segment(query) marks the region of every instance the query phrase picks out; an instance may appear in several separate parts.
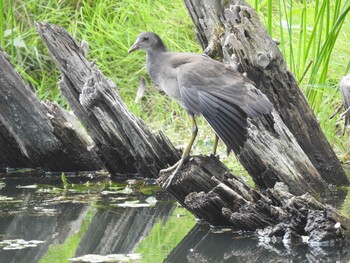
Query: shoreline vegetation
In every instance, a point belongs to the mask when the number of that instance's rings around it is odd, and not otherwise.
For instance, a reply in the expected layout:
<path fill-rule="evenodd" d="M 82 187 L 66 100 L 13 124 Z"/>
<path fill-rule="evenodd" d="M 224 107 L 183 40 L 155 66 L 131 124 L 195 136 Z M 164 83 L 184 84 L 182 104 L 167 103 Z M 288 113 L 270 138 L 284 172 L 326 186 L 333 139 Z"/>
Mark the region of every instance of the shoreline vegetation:
<path fill-rule="evenodd" d="M 97 59 L 96 63 L 105 76 L 116 82 L 118 90 L 129 109 L 137 116 L 144 120 L 153 130 L 163 130 L 176 146 L 184 145 L 188 137 L 179 135 L 187 134 L 188 129 L 186 113 L 174 102 L 165 97 L 151 84 L 144 67 L 144 54 L 128 56 L 127 51 L 138 34 L 142 31 L 150 30 L 156 32 L 163 37 L 169 49 L 179 51 L 202 52 L 194 34 L 192 22 L 182 1 L 138 1 L 134 0 L 124 1 L 42 1 L 0 1 L 0 45 L 8 54 L 17 71 L 37 94 L 40 99 L 54 101 L 68 108 L 66 102 L 56 86 L 60 75 L 35 29 L 34 21 L 45 21 L 63 27 L 72 34 L 74 38 L 88 42 L 90 47 L 89 60 Z M 347 13 L 350 8 L 349 1 L 291 1 L 270 1 L 250 0 L 249 2 L 259 13 L 260 19 L 264 22 L 273 38 L 280 42 L 280 48 L 289 67 L 299 81 L 300 86 L 314 111 L 321 126 L 338 157 L 343 163 L 350 162 L 350 131 L 341 137 L 343 121 L 338 122 L 340 112 L 334 119 L 329 118 L 341 103 L 339 84 L 341 78 L 349 72 L 350 52 L 346 46 L 350 33 L 347 29 L 350 23 Z M 194 153 L 210 153 L 213 136 L 202 118 L 199 122 L 199 134 Z M 141 75 L 147 78 L 147 91 L 144 99 L 135 105 L 134 100 Z M 221 144 L 219 154 L 225 158 L 225 148 Z M 239 164 L 229 164 L 230 169 L 239 169 Z M 229 156 L 230 163 L 236 158 Z"/>

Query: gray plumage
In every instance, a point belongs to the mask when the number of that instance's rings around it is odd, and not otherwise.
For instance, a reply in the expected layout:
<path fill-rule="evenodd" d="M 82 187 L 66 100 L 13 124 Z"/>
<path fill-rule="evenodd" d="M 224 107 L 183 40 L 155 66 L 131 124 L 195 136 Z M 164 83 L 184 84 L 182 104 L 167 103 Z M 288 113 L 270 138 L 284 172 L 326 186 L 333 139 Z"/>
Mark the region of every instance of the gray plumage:
<path fill-rule="evenodd" d="M 147 55 L 146 62 L 146 68 L 153 82 L 157 84 L 165 93 L 174 99 L 192 116 L 201 114 L 227 146 L 228 150 L 232 150 L 237 153 L 246 140 L 247 135 L 248 117 L 252 118 L 267 115 L 272 111 L 273 106 L 266 96 L 256 89 L 253 82 L 245 76 L 222 63 L 214 60 L 206 56 L 189 53 L 169 52 L 159 37 L 155 34 L 151 32 L 144 32 L 139 35 L 135 43 L 131 48 L 129 52 L 139 49 L 145 50 Z"/>
<path fill-rule="evenodd" d="M 143 97 L 145 93 L 147 88 L 146 79 L 142 76 L 141 75 L 139 85 L 136 95 L 135 99 L 135 103 L 138 103 Z"/>
<path fill-rule="evenodd" d="M 343 134 L 345 133 L 345 130 L 347 126 L 350 122 L 350 75 L 349 75 L 342 77 L 340 84 L 341 93 L 344 107 L 344 111 L 345 110 L 343 114 L 345 115 L 345 120 Z"/>

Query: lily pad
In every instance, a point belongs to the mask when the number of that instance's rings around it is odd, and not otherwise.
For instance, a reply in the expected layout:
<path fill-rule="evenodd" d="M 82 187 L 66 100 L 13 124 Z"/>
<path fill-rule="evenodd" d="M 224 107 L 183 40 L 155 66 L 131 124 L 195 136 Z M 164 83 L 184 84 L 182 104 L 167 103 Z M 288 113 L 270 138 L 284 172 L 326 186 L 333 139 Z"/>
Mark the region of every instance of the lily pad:
<path fill-rule="evenodd" d="M 150 206 L 155 206 L 157 202 L 157 199 L 155 197 L 151 196 L 149 197 L 145 200 Z"/>
<path fill-rule="evenodd" d="M 13 197 L 4 196 L 0 195 L 0 202 L 3 201 L 12 201 L 13 199 Z"/>
<path fill-rule="evenodd" d="M 150 204 L 146 203 L 139 203 L 139 201 L 137 200 L 133 201 L 127 201 L 123 203 L 118 204 L 117 206 L 120 207 L 137 208 L 144 207 L 150 207 Z"/>
<path fill-rule="evenodd" d="M 90 254 L 79 257 L 67 259 L 73 262 L 87 262 L 91 263 L 110 262 L 128 262 L 131 260 L 138 260 L 142 259 L 141 254 L 115 254 L 103 255 L 94 254 Z"/>
<path fill-rule="evenodd" d="M 32 247 L 36 247 L 37 245 L 45 242 L 46 241 L 35 240 L 31 240 L 27 241 L 23 239 L 13 239 L 11 240 L 6 240 L 0 241 L 0 248 L 1 246 L 3 250 L 20 250 L 26 248 Z"/>
<path fill-rule="evenodd" d="M 22 186 L 20 185 L 16 186 L 16 188 L 21 189 L 35 189 L 39 186 L 35 184 L 32 185 L 26 185 Z"/>

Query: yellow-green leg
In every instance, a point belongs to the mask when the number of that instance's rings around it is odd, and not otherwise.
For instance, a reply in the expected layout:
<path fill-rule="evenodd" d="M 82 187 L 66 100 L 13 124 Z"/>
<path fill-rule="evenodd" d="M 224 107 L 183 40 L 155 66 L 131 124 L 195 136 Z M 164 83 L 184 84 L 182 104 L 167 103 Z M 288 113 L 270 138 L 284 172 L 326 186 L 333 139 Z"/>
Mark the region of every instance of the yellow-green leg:
<path fill-rule="evenodd" d="M 172 181 L 174 176 L 181 168 L 185 162 L 189 157 L 190 153 L 192 147 L 198 132 L 198 129 L 195 118 L 193 115 L 190 115 L 190 119 L 192 128 L 192 132 L 190 140 L 183 153 L 181 158 L 177 163 L 170 167 L 162 170 L 160 171 L 161 173 L 168 172 L 174 169 L 176 169 L 175 170 L 169 178 L 168 181 L 167 186 L 169 186 Z"/>
<path fill-rule="evenodd" d="M 216 153 L 219 139 L 218 135 L 215 133 L 214 141 L 213 144 L 212 153 L 215 157 L 216 155 Z"/>

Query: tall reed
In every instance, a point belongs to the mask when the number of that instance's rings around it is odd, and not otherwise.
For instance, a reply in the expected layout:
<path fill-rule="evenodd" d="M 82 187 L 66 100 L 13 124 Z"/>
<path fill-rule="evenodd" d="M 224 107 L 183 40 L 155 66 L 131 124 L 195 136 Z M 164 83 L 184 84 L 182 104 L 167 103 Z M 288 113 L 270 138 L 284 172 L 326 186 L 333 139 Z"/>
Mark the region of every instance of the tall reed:
<path fill-rule="evenodd" d="M 268 30 L 272 36 L 280 41 L 280 48 L 289 67 L 295 76 L 303 90 L 323 129 L 331 143 L 339 148 L 343 151 L 349 146 L 349 138 L 336 136 L 339 131 L 337 129 L 337 118 L 330 120 L 329 117 L 341 102 L 340 95 L 338 91 L 338 84 L 341 77 L 348 72 L 350 63 L 350 51 L 348 42 L 350 38 L 349 21 L 348 15 L 350 10 L 350 0 L 316 0 L 312 1 L 304 0 L 279 0 L 272 3 L 268 0 L 248 0 L 256 9 L 265 23 Z M 342 28 L 345 22 L 346 28 Z"/>

